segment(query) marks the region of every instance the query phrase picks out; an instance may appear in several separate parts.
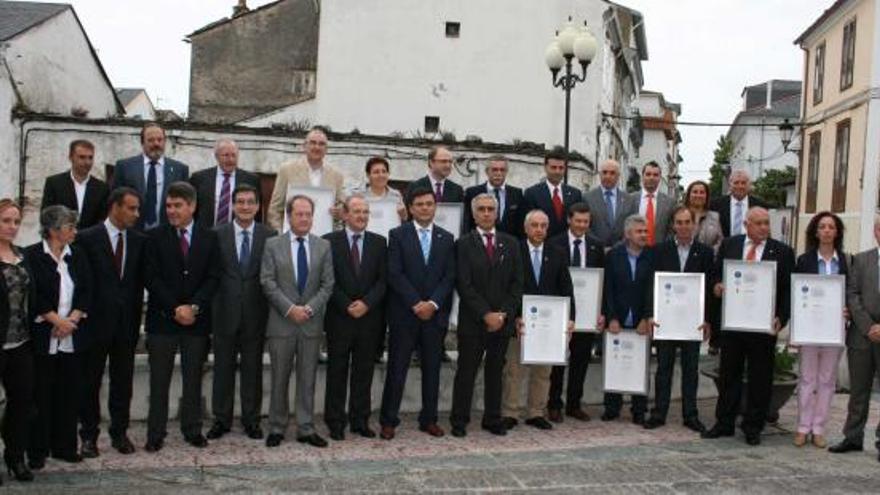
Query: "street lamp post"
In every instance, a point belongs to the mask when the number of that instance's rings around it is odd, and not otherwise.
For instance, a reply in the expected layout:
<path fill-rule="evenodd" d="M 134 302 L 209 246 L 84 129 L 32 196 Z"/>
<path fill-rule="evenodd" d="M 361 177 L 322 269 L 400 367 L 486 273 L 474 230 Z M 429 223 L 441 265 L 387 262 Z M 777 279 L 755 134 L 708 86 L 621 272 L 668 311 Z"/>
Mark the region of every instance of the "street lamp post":
<path fill-rule="evenodd" d="M 585 21 L 583 26 L 579 28 L 569 19 L 546 49 L 545 56 L 545 61 L 551 72 L 553 85 L 562 88 L 565 93 L 565 114 L 564 145 L 566 169 L 565 170 L 564 183 L 568 184 L 568 168 L 571 98 L 571 90 L 579 83 L 585 81 L 588 66 L 596 55 L 598 46 L 597 41 L 587 26 Z M 581 74 L 573 73 L 573 61 L 575 57 L 581 66 Z M 559 74 L 563 67 L 566 69 L 563 75 Z"/>
<path fill-rule="evenodd" d="M 784 152 L 789 151 L 789 146 L 792 140 L 794 130 L 794 126 L 790 124 L 789 119 L 784 119 L 784 122 L 777 127 L 780 133 L 780 137 L 783 147 Z"/>

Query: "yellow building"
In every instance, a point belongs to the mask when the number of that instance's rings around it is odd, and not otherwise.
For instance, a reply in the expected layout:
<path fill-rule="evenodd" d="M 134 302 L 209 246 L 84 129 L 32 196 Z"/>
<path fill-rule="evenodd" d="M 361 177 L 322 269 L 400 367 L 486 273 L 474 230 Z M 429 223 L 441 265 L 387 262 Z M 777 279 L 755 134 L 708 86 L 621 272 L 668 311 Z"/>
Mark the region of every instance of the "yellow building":
<path fill-rule="evenodd" d="M 804 250 L 804 231 L 815 212 L 830 210 L 842 218 L 846 227 L 845 248 L 852 253 L 875 245 L 872 233 L 873 214 L 878 208 L 878 172 L 880 164 L 880 33 L 875 24 L 880 16 L 880 0 L 838 0 L 794 41 L 804 52 L 804 86 L 802 102 L 801 157 L 798 190 L 798 212 L 796 245 L 799 251 Z"/>

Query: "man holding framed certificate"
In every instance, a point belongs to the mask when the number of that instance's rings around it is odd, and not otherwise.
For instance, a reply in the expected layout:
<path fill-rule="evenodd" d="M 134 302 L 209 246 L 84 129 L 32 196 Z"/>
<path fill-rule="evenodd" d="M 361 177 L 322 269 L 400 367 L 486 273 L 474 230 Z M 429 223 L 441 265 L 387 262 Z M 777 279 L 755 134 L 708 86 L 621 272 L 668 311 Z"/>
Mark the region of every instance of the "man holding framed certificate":
<path fill-rule="evenodd" d="M 715 268 L 716 280 L 713 291 L 716 297 L 723 297 L 723 315 L 720 341 L 721 361 L 720 365 L 721 381 L 716 409 L 716 424 L 703 434 L 703 438 L 716 438 L 734 435 L 736 418 L 740 407 L 744 367 L 748 369 L 748 393 L 747 408 L 741 424 L 748 445 L 760 445 L 760 434 L 764 426 L 771 396 L 774 371 L 774 355 L 777 333 L 787 324 L 790 314 L 790 277 L 794 264 L 794 254 L 788 246 L 769 237 L 770 228 L 769 213 L 763 207 L 753 207 L 748 211 L 745 223 L 746 234 L 724 239 L 719 250 Z M 768 331 L 751 329 L 738 325 L 731 331 L 731 319 L 746 317 L 750 319 L 755 315 L 743 315 L 743 310 L 729 315 L 729 307 L 735 307 L 743 297 L 755 297 L 759 299 L 776 298 L 766 322 L 760 322 Z M 725 260 L 755 264 L 747 274 L 744 267 L 740 270 L 730 270 L 733 280 L 719 278 L 724 272 Z M 771 271 L 768 281 L 763 265 L 767 262 L 775 262 L 775 280 Z M 775 289 L 764 296 L 755 296 L 753 292 L 766 290 L 775 283 Z"/>
<path fill-rule="evenodd" d="M 679 206 L 672 214 L 674 238 L 664 242 L 656 247 L 656 267 L 653 299 L 654 305 L 653 337 L 657 352 L 657 367 L 655 379 L 655 406 L 644 426 L 647 430 L 657 428 L 665 424 L 670 402 L 672 379 L 677 349 L 681 355 L 681 388 L 683 425 L 692 430 L 701 433 L 706 429 L 698 417 L 697 399 L 699 354 L 701 341 L 708 336 L 709 328 L 706 302 L 708 298 L 707 283 L 713 273 L 714 255 L 712 248 L 696 240 L 694 236 L 695 229 L 694 214 L 687 206 Z M 689 283 L 681 274 L 695 275 L 695 283 Z M 691 315 L 695 316 L 693 321 L 688 321 Z"/>

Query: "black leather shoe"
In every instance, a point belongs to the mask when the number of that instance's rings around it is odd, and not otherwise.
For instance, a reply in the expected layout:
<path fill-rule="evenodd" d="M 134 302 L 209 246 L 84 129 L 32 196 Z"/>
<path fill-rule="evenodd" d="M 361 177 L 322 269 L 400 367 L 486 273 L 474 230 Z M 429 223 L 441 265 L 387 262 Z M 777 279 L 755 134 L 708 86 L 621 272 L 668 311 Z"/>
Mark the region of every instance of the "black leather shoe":
<path fill-rule="evenodd" d="M 337 441 L 343 441 L 345 438 L 344 430 L 340 429 L 331 429 L 329 435 L 332 440 Z"/>
<path fill-rule="evenodd" d="M 148 440 L 144 448 L 146 452 L 153 453 L 160 451 L 164 446 L 164 440 Z"/>
<path fill-rule="evenodd" d="M 99 451 L 95 440 L 90 439 L 88 440 L 83 440 L 81 446 L 80 455 L 84 458 L 97 458 L 99 455 Z"/>
<path fill-rule="evenodd" d="M 526 424 L 542 430 L 551 430 L 553 427 L 553 425 L 543 417 L 538 416 L 536 417 L 530 418 L 525 421 L 525 425 Z"/>
<path fill-rule="evenodd" d="M 648 430 L 656 429 L 665 425 L 665 421 L 657 417 L 651 416 L 648 420 L 644 422 L 643 427 Z"/>
<path fill-rule="evenodd" d="M 482 429 L 487 431 L 494 435 L 501 436 L 505 436 L 508 432 L 503 423 L 498 423 L 491 425 L 482 425 Z"/>
<path fill-rule="evenodd" d="M 260 426 L 244 426 L 244 432 L 248 438 L 258 440 L 256 439 L 261 439 L 265 436 Z"/>
<path fill-rule="evenodd" d="M 206 438 L 200 433 L 198 434 L 184 437 L 185 441 L 189 444 L 197 448 L 204 448 L 208 446 L 208 442 Z"/>
<path fill-rule="evenodd" d="M 515 418 L 511 417 L 503 417 L 501 421 L 502 424 L 506 430 L 510 430 L 517 426 L 519 421 Z"/>
<path fill-rule="evenodd" d="M 562 423 L 564 420 L 561 409 L 548 409 L 548 418 L 551 422 L 556 423 Z"/>
<path fill-rule="evenodd" d="M 710 429 L 702 433 L 701 437 L 705 439 L 714 439 L 724 437 L 730 437 L 734 436 L 735 432 L 732 428 L 727 428 L 717 424 Z"/>
<path fill-rule="evenodd" d="M 206 437 L 211 440 L 215 440 L 221 438 L 225 434 L 231 432 L 230 428 L 226 427 L 219 423 L 215 422 L 207 433 Z"/>
<path fill-rule="evenodd" d="M 590 416 L 582 409 L 572 409 L 566 411 L 565 415 L 571 417 L 580 421 L 590 421 Z"/>
<path fill-rule="evenodd" d="M 82 462 L 83 458 L 79 453 L 75 452 L 71 452 L 55 453 L 53 452 L 51 457 L 54 459 L 59 460 L 70 463 L 78 463 Z"/>
<path fill-rule="evenodd" d="M 269 434 L 266 439 L 266 446 L 270 448 L 278 447 L 282 442 L 284 440 L 284 436 L 280 434 Z"/>
<path fill-rule="evenodd" d="M 34 475 L 28 468 L 23 460 L 12 462 L 7 462 L 7 468 L 9 475 L 13 477 L 15 480 L 25 482 L 30 482 L 34 480 Z"/>
<path fill-rule="evenodd" d="M 605 422 L 615 420 L 619 418 L 620 414 L 607 411 L 606 411 L 601 415 L 600 419 Z"/>
<path fill-rule="evenodd" d="M 745 433 L 745 440 L 747 444 L 751 446 L 756 446 L 761 444 L 761 438 L 760 433 L 750 432 Z"/>
<path fill-rule="evenodd" d="M 136 449 L 134 445 L 131 441 L 126 435 L 122 435 L 122 436 L 111 439 L 111 446 L 115 449 L 121 454 L 126 455 L 134 453 Z"/>
<path fill-rule="evenodd" d="M 452 426 L 451 432 L 452 436 L 459 438 L 464 438 L 467 434 L 465 427 L 461 426 Z"/>
<path fill-rule="evenodd" d="M 322 448 L 327 447 L 328 445 L 327 441 L 317 434 L 313 432 L 313 434 L 301 437 L 297 437 L 297 442 L 301 443 L 305 443 L 315 447 Z"/>
<path fill-rule="evenodd" d="M 846 453 L 856 451 L 863 451 L 863 445 L 854 443 L 845 439 L 840 442 L 829 447 L 828 451 L 832 453 Z"/>
<path fill-rule="evenodd" d="M 43 469 L 46 461 L 45 457 L 29 457 L 27 465 L 32 470 L 37 471 Z"/>
<path fill-rule="evenodd" d="M 646 421 L 645 416 L 646 415 L 639 413 L 641 414 L 634 414 L 631 419 L 632 423 L 638 425 L 644 425 Z"/>
<path fill-rule="evenodd" d="M 693 431 L 701 434 L 707 430 L 700 420 L 696 418 L 692 418 L 684 420 L 683 425 L 687 428 Z"/>
<path fill-rule="evenodd" d="M 364 427 L 352 428 L 351 431 L 353 434 L 357 434 L 365 438 L 376 438 L 376 432 L 367 426 L 362 426 Z"/>

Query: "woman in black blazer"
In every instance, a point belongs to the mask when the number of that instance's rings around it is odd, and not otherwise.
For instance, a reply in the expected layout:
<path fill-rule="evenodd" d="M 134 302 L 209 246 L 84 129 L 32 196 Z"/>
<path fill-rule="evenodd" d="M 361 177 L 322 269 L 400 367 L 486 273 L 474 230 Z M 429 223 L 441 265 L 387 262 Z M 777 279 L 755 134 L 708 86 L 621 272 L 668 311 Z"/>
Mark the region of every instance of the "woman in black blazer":
<path fill-rule="evenodd" d="M 82 458 L 77 450 L 77 431 L 80 367 L 79 356 L 87 344 L 86 317 L 90 302 L 91 275 L 86 255 L 75 246 L 70 246 L 76 235 L 77 213 L 63 206 L 57 205 L 42 210 L 40 218 L 42 241 L 26 248 L 26 256 L 29 260 L 36 289 L 36 296 L 32 306 L 36 317 L 31 325 L 31 333 L 34 346 L 36 368 L 35 395 L 37 414 L 32 423 L 28 459 L 31 469 L 41 469 L 48 455 L 67 462 L 80 462 Z"/>
<path fill-rule="evenodd" d="M 22 251 L 14 244 L 22 219 L 22 209 L 10 199 L 0 199 L 0 376 L 6 396 L 2 435 L 5 446 L 4 461 L 11 476 L 20 481 L 32 481 L 34 477 L 24 462 L 24 454 L 28 443 L 29 423 L 33 399 L 34 368 L 33 355 L 28 322 L 32 319 L 28 306 L 33 297 L 33 285 L 27 261 Z"/>

